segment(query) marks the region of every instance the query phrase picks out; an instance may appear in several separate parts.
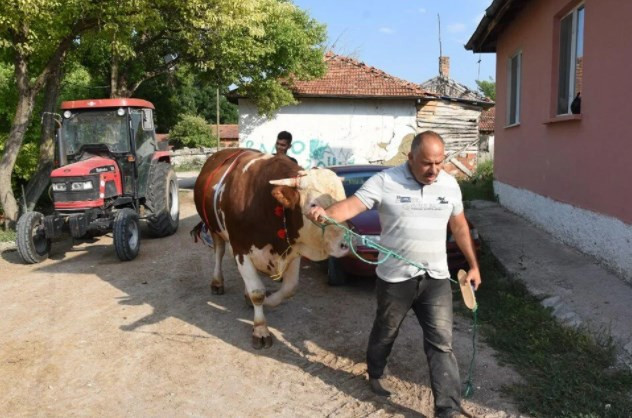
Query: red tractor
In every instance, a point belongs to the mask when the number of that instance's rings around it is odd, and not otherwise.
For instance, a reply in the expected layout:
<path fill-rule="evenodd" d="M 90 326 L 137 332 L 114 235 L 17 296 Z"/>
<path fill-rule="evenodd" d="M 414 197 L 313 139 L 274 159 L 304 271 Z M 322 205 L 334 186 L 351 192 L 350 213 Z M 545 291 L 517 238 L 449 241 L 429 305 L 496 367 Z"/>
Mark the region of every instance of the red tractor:
<path fill-rule="evenodd" d="M 45 216 L 38 212 L 25 212 L 18 221 L 16 241 L 19 255 L 27 263 L 37 263 L 47 259 L 52 242 L 70 234 L 75 239 L 88 238 L 112 232 L 116 254 L 121 261 L 133 260 L 137 255 L 140 247 L 139 219 L 143 219 L 154 236 L 167 236 L 176 232 L 179 222 L 178 184 L 166 142 L 157 142 L 154 130 L 153 115 L 154 106 L 148 101 L 137 99 L 99 99 L 62 102 L 61 126 L 57 134 L 57 152 L 58 166 L 51 174 L 51 189 L 55 213 Z"/>

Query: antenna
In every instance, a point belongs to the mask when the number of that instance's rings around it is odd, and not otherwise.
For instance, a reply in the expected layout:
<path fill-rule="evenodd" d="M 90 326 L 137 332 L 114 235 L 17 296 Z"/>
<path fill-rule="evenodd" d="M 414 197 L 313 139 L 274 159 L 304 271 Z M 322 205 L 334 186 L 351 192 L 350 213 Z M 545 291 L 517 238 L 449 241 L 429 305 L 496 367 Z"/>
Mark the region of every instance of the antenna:
<path fill-rule="evenodd" d="M 480 80 L 480 65 L 482 60 L 481 55 L 482 54 L 479 54 L 479 58 L 477 62 L 478 66 L 477 80 L 481 81 Z"/>
<path fill-rule="evenodd" d="M 442 53 L 441 34 L 440 19 L 440 15 L 438 14 L 437 13 L 438 21 L 438 36 L 440 53 L 440 57 L 443 56 Z"/>

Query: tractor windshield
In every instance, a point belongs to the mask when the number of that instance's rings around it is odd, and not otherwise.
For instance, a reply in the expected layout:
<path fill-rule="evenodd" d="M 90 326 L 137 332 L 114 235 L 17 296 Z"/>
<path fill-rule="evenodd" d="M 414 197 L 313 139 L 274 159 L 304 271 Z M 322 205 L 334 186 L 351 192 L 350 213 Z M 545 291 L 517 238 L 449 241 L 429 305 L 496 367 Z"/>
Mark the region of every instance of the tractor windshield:
<path fill-rule="evenodd" d="M 64 117 L 62 128 L 62 139 L 64 143 L 64 147 L 67 155 L 72 155 L 78 153 L 85 145 L 105 145 L 113 153 L 130 152 L 130 147 L 129 126 L 126 112 L 119 116 L 116 109 L 98 110 L 73 111 L 70 117 Z"/>

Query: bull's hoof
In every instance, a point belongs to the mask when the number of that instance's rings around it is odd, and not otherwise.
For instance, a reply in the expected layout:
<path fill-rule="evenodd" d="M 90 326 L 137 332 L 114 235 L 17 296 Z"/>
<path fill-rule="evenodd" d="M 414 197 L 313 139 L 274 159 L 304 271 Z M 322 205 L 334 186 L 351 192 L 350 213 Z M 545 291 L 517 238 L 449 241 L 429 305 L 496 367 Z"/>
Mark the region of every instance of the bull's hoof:
<path fill-rule="evenodd" d="M 272 335 L 264 336 L 266 337 L 258 337 L 253 335 L 252 338 L 252 346 L 253 348 L 258 350 L 262 348 L 270 348 L 273 344 L 273 340 Z"/>
<path fill-rule="evenodd" d="M 211 285 L 211 293 L 217 295 L 222 295 L 225 293 L 223 285 Z"/>

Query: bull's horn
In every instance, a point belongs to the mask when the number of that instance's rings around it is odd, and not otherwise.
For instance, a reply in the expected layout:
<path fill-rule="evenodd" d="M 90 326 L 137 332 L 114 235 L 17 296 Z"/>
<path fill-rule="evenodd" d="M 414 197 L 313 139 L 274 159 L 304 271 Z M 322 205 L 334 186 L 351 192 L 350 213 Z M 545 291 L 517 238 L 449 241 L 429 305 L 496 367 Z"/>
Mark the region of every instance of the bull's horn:
<path fill-rule="evenodd" d="M 269 183 L 273 185 L 277 185 L 293 187 L 298 187 L 298 179 L 295 177 L 291 177 L 293 178 L 288 178 L 276 180 L 270 180 Z"/>
<path fill-rule="evenodd" d="M 306 176 L 307 172 L 304 175 L 299 172 L 299 175 L 296 177 L 282 179 L 276 180 L 270 180 L 270 184 L 277 185 L 282 185 L 301 189 L 306 187 L 307 185 L 306 181 L 307 177 Z"/>

